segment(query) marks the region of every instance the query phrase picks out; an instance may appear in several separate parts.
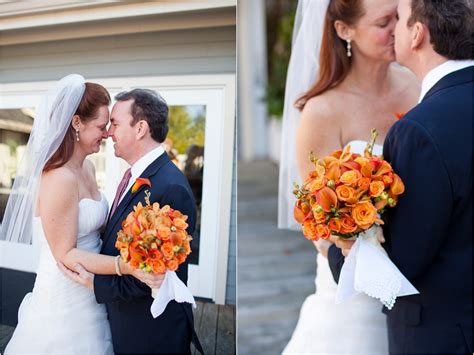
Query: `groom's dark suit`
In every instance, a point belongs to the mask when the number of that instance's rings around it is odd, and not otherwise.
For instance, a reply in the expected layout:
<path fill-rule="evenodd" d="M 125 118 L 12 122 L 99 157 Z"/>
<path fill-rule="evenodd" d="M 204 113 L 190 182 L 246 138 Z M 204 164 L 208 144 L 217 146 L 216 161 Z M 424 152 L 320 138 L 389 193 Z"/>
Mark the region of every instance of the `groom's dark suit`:
<path fill-rule="evenodd" d="M 171 301 L 167 306 L 163 314 L 154 319 L 151 314 L 150 307 L 153 301 L 150 288 L 132 276 L 96 275 L 94 279 L 94 291 L 97 302 L 106 304 L 112 335 L 115 353 L 128 353 L 132 354 L 151 353 L 190 353 L 190 343 L 194 335 L 193 318 L 190 304 Z M 145 191 L 149 190 L 151 194 L 150 199 L 151 203 L 158 202 L 162 206 L 167 204 L 188 216 L 188 233 L 192 234 L 196 221 L 196 209 L 194 199 L 186 178 L 164 153 L 148 166 L 140 177 L 151 180 L 151 186 L 143 186 L 134 193 L 128 191 L 107 223 L 103 238 L 102 254 L 116 256 L 119 252 L 115 247 L 117 233 L 121 228 L 121 223 L 140 201 L 144 205 Z M 177 272 L 178 277 L 186 284 L 189 264 L 185 263 L 181 264 Z"/>
<path fill-rule="evenodd" d="M 421 293 L 416 295 L 399 298 L 391 312 L 384 308 L 388 321 L 390 353 L 470 353 L 474 352 L 472 340 L 472 178 L 473 151 L 472 142 L 473 98 L 473 82 L 474 70 L 472 66 L 446 75 L 426 94 L 421 103 L 408 113 L 390 129 L 384 144 L 384 156 L 404 181 L 406 190 L 396 207 L 387 211 L 386 223 L 383 228 L 386 241 L 384 245 L 391 259 Z M 339 249 L 331 247 L 329 255 L 331 269 L 337 281 L 343 261 Z"/>

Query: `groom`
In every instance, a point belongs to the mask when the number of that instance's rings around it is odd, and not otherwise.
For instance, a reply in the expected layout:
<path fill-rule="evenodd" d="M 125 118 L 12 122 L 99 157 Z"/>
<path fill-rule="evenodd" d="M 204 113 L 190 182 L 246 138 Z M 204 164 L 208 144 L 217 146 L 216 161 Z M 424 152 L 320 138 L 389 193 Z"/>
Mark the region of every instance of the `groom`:
<path fill-rule="evenodd" d="M 389 348 L 391 353 L 431 353 L 462 354 L 473 353 L 472 329 L 472 167 L 473 161 L 472 134 L 474 78 L 472 32 L 473 13 L 465 0 L 400 0 L 398 7 L 399 18 L 395 32 L 395 48 L 398 62 L 412 70 L 422 82 L 420 103 L 391 128 L 384 143 L 384 157 L 402 178 L 406 188 L 396 208 L 387 212 L 387 220 L 384 227 L 385 247 L 392 261 L 421 293 L 399 298 L 391 312 L 384 308 L 388 322 Z M 333 246 L 329 249 L 329 261 L 334 277 L 338 279 L 343 259 L 340 250 Z M 350 242 L 338 241 L 337 245 L 347 254 Z"/>
<path fill-rule="evenodd" d="M 113 139 L 115 155 L 125 160 L 132 167 L 126 171 L 118 189 L 104 233 L 101 254 L 116 256 L 119 252 L 115 246 L 117 233 L 121 228 L 122 222 L 139 202 L 144 203 L 145 190 L 151 191 L 150 202 L 157 202 L 161 205 L 169 205 L 188 216 L 188 233 L 192 234 L 196 221 L 196 208 L 192 192 L 184 175 L 169 159 L 161 144 L 165 139 L 168 132 L 168 108 L 164 100 L 153 91 L 144 89 L 135 89 L 131 91 L 121 93 L 114 97 L 117 101 L 112 110 L 108 135 Z M 97 303 L 105 303 L 111 328 L 114 350 L 115 354 L 130 354 L 171 353 L 190 354 L 190 346 L 191 340 L 202 354 L 202 349 L 195 333 L 193 323 L 193 316 L 190 304 L 171 301 L 159 317 L 153 318 L 150 311 L 150 307 L 153 301 L 150 288 L 132 276 L 102 275 L 92 275 L 83 270 L 78 270 L 82 280 L 76 277 L 74 281 L 92 283 Z M 150 179 L 151 186 L 145 185 L 133 193 L 131 188 L 138 177 Z M 186 284 L 189 265 L 185 261 L 177 271 L 177 276 Z"/>

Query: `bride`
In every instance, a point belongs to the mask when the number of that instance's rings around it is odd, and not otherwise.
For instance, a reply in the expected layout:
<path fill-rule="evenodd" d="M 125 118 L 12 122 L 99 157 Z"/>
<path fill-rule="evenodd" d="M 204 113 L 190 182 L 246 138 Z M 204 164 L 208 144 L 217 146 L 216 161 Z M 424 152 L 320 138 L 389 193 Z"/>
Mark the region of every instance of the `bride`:
<path fill-rule="evenodd" d="M 18 324 L 4 354 L 113 354 L 111 335 L 105 306 L 96 303 L 93 291 L 70 280 L 58 268 L 57 263 L 62 263 L 72 270 L 78 262 L 95 274 L 114 274 L 119 272 L 132 275 L 144 282 L 149 278 L 145 273 L 131 270 L 128 265 L 111 256 L 99 255 L 101 241 L 99 232 L 107 219 L 108 203 L 98 189 L 93 165 L 85 157 L 100 150 L 101 141 L 107 137 L 110 97 L 106 89 L 98 84 L 86 82 L 82 76 L 73 74 L 62 78 L 56 86 L 46 94 L 37 110 L 31 135 L 7 205 L 1 239 L 13 242 L 32 243 L 41 249 L 37 275 L 33 291 L 25 296 L 18 313 Z"/>
<path fill-rule="evenodd" d="M 412 74 L 394 64 L 394 29 L 396 22 L 397 0 L 355 0 L 351 1 L 333 0 L 300 0 L 295 21 L 292 53 L 288 70 L 283 127 L 283 131 L 288 134 L 281 139 L 283 148 L 280 164 L 279 200 L 279 228 L 302 230 L 293 220 L 293 211 L 292 183 L 303 181 L 314 167 L 308 158 L 311 151 L 319 158 L 350 145 L 353 152 L 362 153 L 374 127 L 379 133 L 373 153 L 381 156 L 384 137 L 397 118 L 397 113 L 407 112 L 416 104 L 419 93 L 419 84 Z M 317 263 L 316 292 L 308 297 L 303 304 L 298 322 L 291 339 L 283 352 L 287 354 L 373 354 L 388 353 L 386 322 L 380 302 L 363 294 L 341 304 L 335 305 L 336 284 L 330 271 L 327 258 L 328 250 L 334 250 L 330 241 L 321 240 L 314 243 L 318 250 Z"/>

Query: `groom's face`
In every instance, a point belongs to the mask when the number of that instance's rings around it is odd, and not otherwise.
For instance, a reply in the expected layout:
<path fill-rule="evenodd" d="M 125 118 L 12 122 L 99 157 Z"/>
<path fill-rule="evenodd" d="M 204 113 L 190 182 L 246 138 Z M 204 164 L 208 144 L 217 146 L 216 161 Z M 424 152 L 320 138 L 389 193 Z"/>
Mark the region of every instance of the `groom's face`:
<path fill-rule="evenodd" d="M 410 29 L 407 24 L 408 20 L 411 15 L 411 0 L 400 0 L 398 6 L 397 10 L 398 14 L 398 20 L 395 29 L 395 43 L 396 61 L 405 66 L 409 67 L 409 59 L 411 55 L 411 40 L 412 34 Z"/>
<path fill-rule="evenodd" d="M 125 160 L 131 164 L 132 163 L 137 139 L 136 131 L 132 125 L 133 116 L 131 114 L 131 107 L 133 103 L 133 99 L 125 101 L 119 101 L 115 103 L 112 110 L 110 122 L 111 122 L 108 132 L 114 143 L 114 147 L 115 155 Z"/>

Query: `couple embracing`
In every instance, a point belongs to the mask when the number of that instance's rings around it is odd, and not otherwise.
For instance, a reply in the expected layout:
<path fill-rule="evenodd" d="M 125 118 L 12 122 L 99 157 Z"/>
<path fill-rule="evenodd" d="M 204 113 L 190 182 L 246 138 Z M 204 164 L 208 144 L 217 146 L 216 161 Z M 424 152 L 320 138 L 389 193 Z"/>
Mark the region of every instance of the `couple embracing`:
<path fill-rule="evenodd" d="M 136 89 L 118 94 L 112 110 L 109 115 L 110 95 L 103 86 L 85 81 L 81 75 L 73 74 L 63 78 L 44 97 L 38 108 L 24 158 L 20 164 L 4 219 L 2 238 L 14 242 L 32 243 L 41 249 L 35 284 L 32 292 L 26 295 L 19 309 L 18 324 L 4 354 L 85 354 L 190 353 L 190 342 L 202 351 L 194 329 L 191 304 L 170 301 L 161 315 L 154 319 L 149 309 L 152 303 L 151 288 L 160 288 L 164 275 L 150 274 L 138 269 L 134 270 L 120 258 L 115 242 L 123 221 L 137 203 L 144 201 L 145 188 L 131 189 L 138 177 L 149 179 L 150 184 L 147 189 L 151 203 L 168 204 L 188 216 L 188 233 L 192 234 L 196 221 L 196 207 L 191 189 L 184 175 L 170 160 L 161 144 L 168 134 L 168 108 L 166 102 L 155 92 L 145 89 Z M 102 140 L 112 138 L 116 156 L 126 161 L 130 166 L 125 173 L 110 208 L 105 196 L 98 190 L 94 165 L 86 159 L 88 155 L 99 152 Z M 187 263 L 183 262 L 176 273 L 182 282 L 187 282 Z"/>
<path fill-rule="evenodd" d="M 354 242 L 333 237 L 315 242 L 319 252 L 317 262 L 316 293 L 308 297 L 302 307 L 298 323 L 284 354 L 356 354 L 415 353 L 473 354 L 472 330 L 472 139 L 474 58 L 472 36 L 473 13 L 472 2 L 465 0 L 333 0 L 327 1 L 300 0 L 287 82 L 284 129 L 288 135 L 284 138 L 280 176 L 280 227 L 292 227 L 292 183 L 306 178 L 314 168 L 308 157 L 311 150 L 319 158 L 350 145 L 353 152 L 362 154 L 372 128 L 376 128 L 380 135 L 374 147 L 374 154 L 384 156 L 404 182 L 405 190 L 396 207 L 386 213 L 383 233 L 378 233 L 379 241 L 392 261 L 420 294 L 399 297 L 390 311 L 375 299 L 361 293 L 343 304 L 335 304 L 337 285 L 345 260 Z M 392 63 L 396 60 L 415 74 L 416 78 L 407 70 Z"/>

